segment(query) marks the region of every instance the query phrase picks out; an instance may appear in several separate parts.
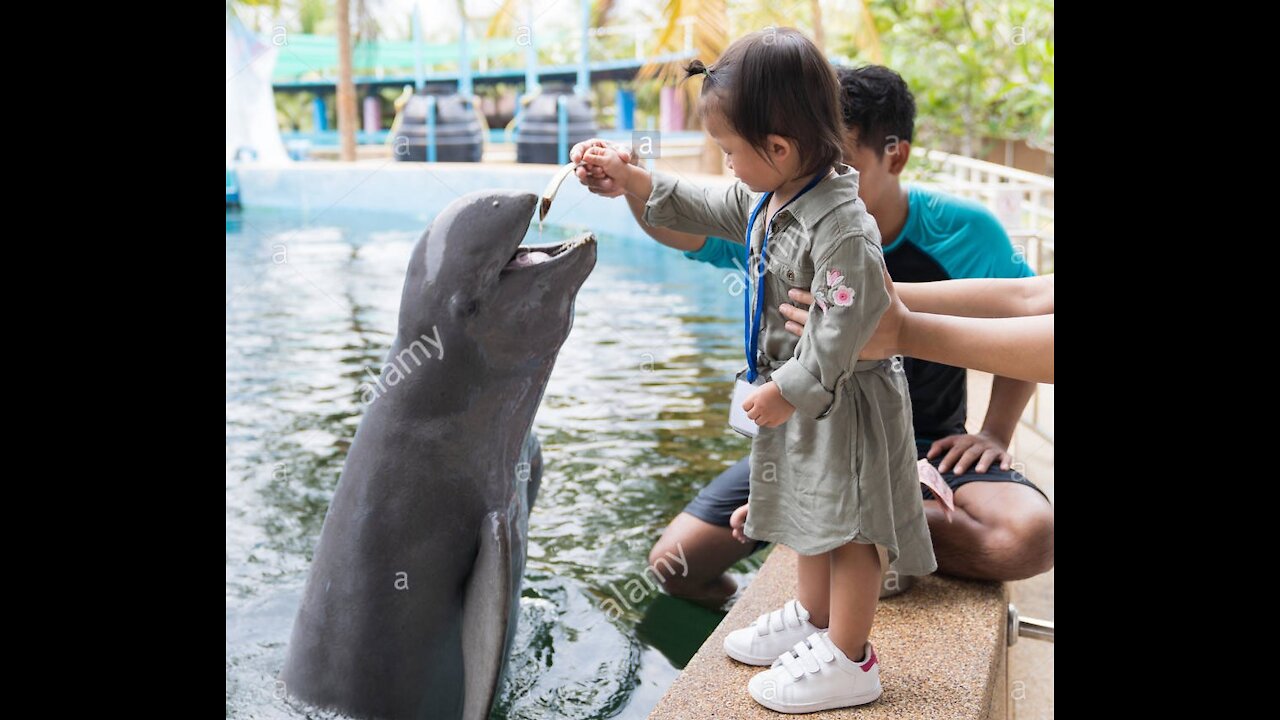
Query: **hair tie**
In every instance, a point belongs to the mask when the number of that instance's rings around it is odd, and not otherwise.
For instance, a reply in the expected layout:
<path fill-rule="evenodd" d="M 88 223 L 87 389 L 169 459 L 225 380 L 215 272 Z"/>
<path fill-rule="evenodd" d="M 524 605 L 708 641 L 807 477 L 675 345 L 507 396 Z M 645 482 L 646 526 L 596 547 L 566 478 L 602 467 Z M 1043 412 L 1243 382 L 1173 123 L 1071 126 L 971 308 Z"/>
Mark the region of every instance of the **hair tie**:
<path fill-rule="evenodd" d="M 709 78 L 710 76 L 710 69 L 702 63 L 702 61 L 695 58 L 685 66 L 685 79 L 701 74 Z"/>

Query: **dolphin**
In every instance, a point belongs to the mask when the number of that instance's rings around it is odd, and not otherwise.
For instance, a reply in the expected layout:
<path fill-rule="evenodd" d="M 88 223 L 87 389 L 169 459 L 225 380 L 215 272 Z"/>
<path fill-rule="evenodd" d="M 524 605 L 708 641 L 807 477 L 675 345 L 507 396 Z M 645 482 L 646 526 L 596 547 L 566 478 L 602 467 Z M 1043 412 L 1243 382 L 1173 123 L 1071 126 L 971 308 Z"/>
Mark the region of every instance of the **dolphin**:
<path fill-rule="evenodd" d="M 361 718 L 485 720 L 498 692 L 516 630 L 519 594 L 526 556 L 528 517 L 541 481 L 542 457 L 531 426 L 556 358 L 571 329 L 575 296 L 596 263 L 596 240 L 589 232 L 560 244 L 520 247 L 539 198 L 532 193 L 495 190 L 471 193 L 453 202 L 436 217 L 412 250 L 400 304 L 397 334 L 377 386 L 360 422 L 322 528 L 280 676 L 284 693 L 308 703 Z"/>

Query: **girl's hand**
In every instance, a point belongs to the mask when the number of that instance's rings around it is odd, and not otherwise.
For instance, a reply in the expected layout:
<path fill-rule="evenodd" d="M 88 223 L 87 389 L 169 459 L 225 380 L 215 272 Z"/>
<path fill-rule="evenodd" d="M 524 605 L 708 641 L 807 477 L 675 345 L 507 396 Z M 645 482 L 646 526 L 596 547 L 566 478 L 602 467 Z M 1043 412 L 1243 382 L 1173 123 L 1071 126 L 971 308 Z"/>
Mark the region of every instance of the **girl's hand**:
<path fill-rule="evenodd" d="M 730 521 L 733 537 L 741 543 L 748 543 L 751 539 L 746 536 L 743 529 L 747 518 L 749 505 L 745 504 L 735 510 L 731 516 Z"/>
<path fill-rule="evenodd" d="M 795 407 L 783 397 L 779 388 L 773 381 L 769 381 L 749 395 L 741 407 L 746 411 L 749 418 L 761 427 L 776 427 L 786 422 L 795 411 Z"/>
<path fill-rule="evenodd" d="M 625 191 L 632 167 L 629 163 L 630 155 L 616 147 L 602 141 L 598 142 L 586 141 L 587 146 L 582 154 L 581 162 L 584 164 L 576 170 L 584 184 L 591 185 L 582 175 L 588 175 L 600 185 L 601 189 L 612 193 L 613 190 Z"/>
<path fill-rule="evenodd" d="M 624 194 L 624 189 L 607 176 L 602 168 L 592 165 L 580 164 L 575 170 L 575 174 L 582 184 L 587 186 L 590 192 L 606 197 L 616 197 Z M 583 163 L 585 154 L 589 148 L 596 147 L 612 148 L 622 157 L 624 161 L 631 162 L 631 153 L 629 147 L 610 143 L 600 139 L 592 139 L 575 144 L 569 153 L 570 161 L 577 163 Z"/>

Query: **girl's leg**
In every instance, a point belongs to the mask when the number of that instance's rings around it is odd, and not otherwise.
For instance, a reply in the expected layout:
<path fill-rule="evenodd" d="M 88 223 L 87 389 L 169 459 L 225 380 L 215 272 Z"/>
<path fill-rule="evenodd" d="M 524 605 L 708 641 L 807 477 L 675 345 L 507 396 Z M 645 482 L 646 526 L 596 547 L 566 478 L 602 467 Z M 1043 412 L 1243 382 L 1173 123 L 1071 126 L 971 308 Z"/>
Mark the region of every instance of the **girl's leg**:
<path fill-rule="evenodd" d="M 868 639 L 878 600 L 882 577 L 879 554 L 875 545 L 851 542 L 830 552 L 830 567 L 829 636 L 833 643 L 842 650 L 851 661 L 863 660 L 864 647 Z"/>
<path fill-rule="evenodd" d="M 831 590 L 831 552 L 810 556 L 798 555 L 798 581 L 797 598 L 801 604 L 810 614 L 809 622 L 818 628 L 827 628 L 829 623 L 830 603 L 832 597 Z"/>

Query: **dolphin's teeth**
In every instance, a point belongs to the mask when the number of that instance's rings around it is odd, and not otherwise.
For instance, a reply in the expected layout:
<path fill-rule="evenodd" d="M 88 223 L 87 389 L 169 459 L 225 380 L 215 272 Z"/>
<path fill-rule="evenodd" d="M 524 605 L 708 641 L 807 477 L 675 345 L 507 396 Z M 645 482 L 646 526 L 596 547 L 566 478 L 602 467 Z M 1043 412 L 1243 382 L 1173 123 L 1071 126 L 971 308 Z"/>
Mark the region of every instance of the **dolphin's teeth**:
<path fill-rule="evenodd" d="M 571 250 L 591 242 L 595 239 L 593 235 L 589 234 L 584 236 L 563 244 L 561 252 Z"/>
<path fill-rule="evenodd" d="M 595 236 L 587 234 L 545 251 L 524 247 L 519 248 L 513 258 L 504 266 L 503 270 L 519 269 L 548 262 L 577 248 L 595 241 Z"/>

